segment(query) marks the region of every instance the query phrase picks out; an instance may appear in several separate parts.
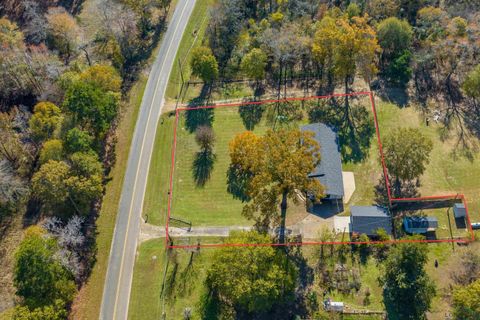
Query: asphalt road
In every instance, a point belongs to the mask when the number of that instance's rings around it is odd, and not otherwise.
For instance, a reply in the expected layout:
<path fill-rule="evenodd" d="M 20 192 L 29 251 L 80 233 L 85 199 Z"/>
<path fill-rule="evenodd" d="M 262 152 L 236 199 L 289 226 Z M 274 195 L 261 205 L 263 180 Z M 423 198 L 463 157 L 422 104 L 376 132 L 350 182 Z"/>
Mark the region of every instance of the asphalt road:
<path fill-rule="evenodd" d="M 116 319 L 127 319 L 129 301 L 137 243 L 139 237 L 141 214 L 147 182 L 148 172 L 156 134 L 157 125 L 163 106 L 165 92 L 176 54 L 188 21 L 195 4 L 195 0 L 179 0 L 162 41 L 161 46 L 148 79 L 135 129 L 129 156 L 119 207 L 110 254 L 101 307 L 100 318 L 104 320 Z"/>

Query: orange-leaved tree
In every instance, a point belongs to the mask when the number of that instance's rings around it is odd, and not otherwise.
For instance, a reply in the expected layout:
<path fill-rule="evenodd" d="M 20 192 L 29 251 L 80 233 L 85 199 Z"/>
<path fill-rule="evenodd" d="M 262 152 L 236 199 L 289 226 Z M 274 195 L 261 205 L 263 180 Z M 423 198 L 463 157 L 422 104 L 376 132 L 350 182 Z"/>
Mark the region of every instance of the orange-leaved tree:
<path fill-rule="evenodd" d="M 243 209 L 243 216 L 255 220 L 257 229 L 265 231 L 280 224 L 280 241 L 284 242 L 284 234 L 285 220 L 288 200 L 298 202 L 297 191 L 305 192 L 314 195 L 316 199 L 321 199 L 324 193 L 324 187 L 316 180 L 308 177 L 320 160 L 319 146 L 310 132 L 303 132 L 297 129 L 284 129 L 277 131 L 270 130 L 263 136 L 258 136 L 249 131 L 239 134 L 231 141 L 230 146 L 231 167 L 235 168 L 236 172 L 248 178 L 244 188 L 249 200 Z"/>

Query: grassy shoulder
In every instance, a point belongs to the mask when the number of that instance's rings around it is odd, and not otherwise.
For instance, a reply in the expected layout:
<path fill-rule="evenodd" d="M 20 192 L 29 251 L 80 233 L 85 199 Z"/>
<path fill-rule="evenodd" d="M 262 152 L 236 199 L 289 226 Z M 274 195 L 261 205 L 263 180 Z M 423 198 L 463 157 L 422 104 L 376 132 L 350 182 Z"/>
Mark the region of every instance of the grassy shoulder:
<path fill-rule="evenodd" d="M 182 79 L 182 73 L 185 81 L 186 81 L 190 78 L 191 72 L 189 63 L 191 50 L 195 47 L 202 44 L 205 33 L 208 23 L 209 14 L 208 10 L 210 6 L 214 4 L 216 0 L 197 0 L 194 9 L 187 25 L 180 44 L 171 73 L 168 85 L 166 91 L 166 99 L 176 99 L 180 90 Z M 180 68 L 180 63 L 181 65 L 181 71 Z"/>

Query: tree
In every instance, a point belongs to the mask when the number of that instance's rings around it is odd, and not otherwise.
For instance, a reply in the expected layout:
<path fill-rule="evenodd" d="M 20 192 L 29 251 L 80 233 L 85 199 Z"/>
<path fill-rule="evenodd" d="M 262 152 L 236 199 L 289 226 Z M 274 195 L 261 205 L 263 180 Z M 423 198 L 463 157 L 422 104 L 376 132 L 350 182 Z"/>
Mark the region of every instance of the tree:
<path fill-rule="evenodd" d="M 69 176 L 69 167 L 66 163 L 61 161 L 49 160 L 47 163 L 43 164 L 37 172 L 32 176 L 32 191 L 34 195 L 46 205 L 48 209 L 52 210 L 64 203 L 68 198 L 69 194 L 66 181 Z"/>
<path fill-rule="evenodd" d="M 409 66 L 411 54 L 411 46 L 413 35 L 413 31 L 409 23 L 405 20 L 400 20 L 394 16 L 381 21 L 377 28 L 378 32 L 377 32 L 379 43 L 383 50 L 382 53 L 381 65 L 388 80 L 394 82 L 401 84 L 407 83 L 411 75 L 411 70 Z"/>
<path fill-rule="evenodd" d="M 462 37 L 466 35 L 467 31 L 468 24 L 467 20 L 466 20 L 461 17 L 456 17 L 452 19 L 450 24 L 449 27 L 455 36 Z"/>
<path fill-rule="evenodd" d="M 201 126 L 196 129 L 195 135 L 195 139 L 197 143 L 203 151 L 212 150 L 213 146 L 213 144 L 215 141 L 215 136 L 213 131 L 211 127 L 207 126 Z"/>
<path fill-rule="evenodd" d="M 5 19 L 1 19 L 0 25 L 0 104 L 5 105 L 16 105 L 22 98 L 43 95 L 50 93 L 49 89 L 60 72 L 60 62 L 49 52 L 45 46 L 32 46 L 27 49 L 23 41 L 23 35 L 16 25 L 9 22 Z"/>
<path fill-rule="evenodd" d="M 417 128 L 400 128 L 387 135 L 383 142 L 383 148 L 385 163 L 389 174 L 394 178 L 394 188 L 400 190 L 403 183 L 417 179 L 423 174 L 429 161 L 430 153 L 433 148 L 433 142 L 427 137 Z"/>
<path fill-rule="evenodd" d="M 55 139 L 51 139 L 53 140 L 49 140 L 44 143 L 40 152 L 39 160 L 40 164 L 44 164 L 50 160 L 60 161 L 63 159 L 64 155 L 63 144 L 61 140 Z"/>
<path fill-rule="evenodd" d="M 72 279 L 72 275 L 55 260 L 56 242 L 51 238 L 45 237 L 43 230 L 39 227 L 35 226 L 26 230 L 25 238 L 21 243 L 15 255 L 15 262 L 14 283 L 17 289 L 17 295 L 23 298 L 25 305 L 31 309 L 48 306 L 54 304 L 57 299 L 69 304 L 72 300 L 76 290 L 75 285 Z"/>
<path fill-rule="evenodd" d="M 473 68 L 467 76 L 462 86 L 464 91 L 467 96 L 471 98 L 478 103 L 480 99 L 480 64 Z"/>
<path fill-rule="evenodd" d="M 71 57 L 77 49 L 78 41 L 79 29 L 74 18 L 64 10 L 56 8 L 50 9 L 46 17 L 48 24 L 48 41 L 51 47 L 59 51 L 60 55 L 63 56 L 68 63 Z"/>
<path fill-rule="evenodd" d="M 38 102 L 34 107 L 34 111 L 32 116 L 29 122 L 30 129 L 34 138 L 39 141 L 42 141 L 51 138 L 60 125 L 62 120 L 60 108 L 54 104 L 50 102 Z"/>
<path fill-rule="evenodd" d="M 426 244 L 422 243 L 403 243 L 397 245 L 391 249 L 385 262 L 385 273 L 380 279 L 383 286 L 383 295 L 388 315 L 396 316 L 400 320 L 409 320 L 426 319 L 425 313 L 430 310 L 432 300 L 435 295 L 435 288 L 434 284 L 426 272 L 424 267 L 428 259 L 428 248 Z M 413 236 L 412 239 L 418 239 Z"/>
<path fill-rule="evenodd" d="M 463 252 L 459 260 L 460 260 L 459 267 L 452 270 L 451 274 L 451 278 L 455 283 L 456 285 L 465 287 L 469 285 L 479 279 L 480 279 L 480 255 L 475 249 L 470 249 Z"/>
<path fill-rule="evenodd" d="M 192 56 L 190 61 L 190 65 L 192 69 L 192 74 L 201 78 L 204 82 L 209 83 L 213 82 L 214 80 L 218 78 L 218 65 L 216 59 L 213 55 L 210 49 L 206 47 L 196 47 L 192 52 Z"/>
<path fill-rule="evenodd" d="M 231 166 L 238 168 L 240 172 L 247 173 L 250 177 L 248 184 L 247 193 L 251 200 L 243 207 L 243 213 L 247 218 L 255 220 L 257 227 L 263 230 L 267 230 L 271 226 L 281 222 L 281 228 L 280 241 L 283 242 L 287 204 L 287 199 L 297 202 L 297 190 L 306 191 L 319 201 L 322 197 L 324 189 L 317 179 L 310 179 L 308 176 L 320 161 L 319 147 L 317 142 L 312 137 L 312 132 L 302 132 L 298 130 L 288 130 L 282 129 L 275 132 L 270 130 L 262 137 L 258 137 L 253 133 L 248 131 L 238 135 L 231 141 L 229 146 L 231 162 Z M 278 209 L 281 209 L 281 215 L 278 214 Z"/>
<path fill-rule="evenodd" d="M 210 177 L 216 157 L 213 151 L 213 144 L 215 140 L 215 136 L 213 131 L 210 126 L 201 126 L 196 129 L 195 135 L 195 139 L 197 143 L 200 147 L 200 151 L 196 152 L 195 157 L 192 168 L 195 181 L 198 186 L 204 186 Z"/>
<path fill-rule="evenodd" d="M 26 116 L 24 112 L 20 111 L 16 108 L 14 108 L 9 112 L 0 112 L 0 158 L 6 160 L 14 171 L 22 175 L 28 175 L 31 169 L 31 165 L 34 160 L 35 154 L 35 150 L 32 145 L 27 142 L 29 138 L 27 131 L 27 127 Z"/>
<path fill-rule="evenodd" d="M 480 280 L 478 280 L 465 287 L 458 287 L 454 290 L 453 295 L 453 315 L 456 320 L 477 320 L 480 314 Z"/>
<path fill-rule="evenodd" d="M 88 68 L 80 74 L 79 79 L 81 81 L 92 84 L 97 87 L 101 88 L 104 92 L 120 93 L 121 90 L 122 80 L 116 69 L 111 66 L 98 64 Z"/>
<path fill-rule="evenodd" d="M 82 226 L 84 222 L 84 218 L 77 215 L 74 215 L 66 224 L 56 217 L 51 217 L 47 218 L 43 225 L 43 226 L 56 240 L 59 247 L 57 254 L 59 262 L 72 273 L 77 281 L 80 282 L 82 277 L 84 274 L 84 265 L 81 261 L 82 256 L 88 255 L 88 251 L 85 250 L 85 237 L 82 231 Z"/>
<path fill-rule="evenodd" d="M 78 128 L 71 128 L 67 133 L 65 137 L 65 143 L 64 141 L 66 151 L 71 154 L 77 152 L 88 152 L 92 150 L 92 145 L 94 138 L 87 132 Z"/>
<path fill-rule="evenodd" d="M 416 32 L 417 38 L 423 41 L 434 41 L 445 36 L 446 31 L 448 14 L 440 8 L 429 6 L 419 9 L 416 24 Z"/>
<path fill-rule="evenodd" d="M 65 308 L 65 304 L 61 299 L 57 299 L 53 305 L 48 305 L 43 307 L 35 308 L 32 310 L 25 306 L 16 307 L 13 316 L 12 320 L 62 320 L 67 319 L 68 313 Z"/>
<path fill-rule="evenodd" d="M 246 247 L 239 248 L 227 247 L 223 248 L 214 254 L 211 266 L 207 272 L 206 285 L 216 296 L 219 301 L 223 304 L 231 305 L 238 314 L 250 315 L 257 313 L 269 311 L 276 304 L 280 305 L 289 301 L 293 301 L 297 269 L 289 260 L 285 252 L 270 246 Z M 254 231 L 233 233 L 228 238 L 228 243 L 237 243 L 254 244 L 269 243 L 271 240 L 269 236 L 260 234 Z"/>
<path fill-rule="evenodd" d="M 64 106 L 72 113 L 75 122 L 87 128 L 99 139 L 103 137 L 110 127 L 117 114 L 118 104 L 118 95 L 111 92 L 106 92 L 99 87 L 92 83 L 81 81 L 75 81 L 65 94 Z"/>
<path fill-rule="evenodd" d="M 19 27 L 13 22 L 5 18 L 0 18 L 0 47 L 3 48 L 18 48 L 18 47 L 22 48 L 24 45 L 24 36 Z"/>
<path fill-rule="evenodd" d="M 18 176 L 7 161 L 3 159 L 0 159 L 0 223 L 3 216 L 8 214 L 19 208 L 19 204 L 25 199 L 29 192 L 28 183 Z"/>
<path fill-rule="evenodd" d="M 244 74 L 249 78 L 253 79 L 257 82 L 265 78 L 265 70 L 267 63 L 267 56 L 262 50 L 258 48 L 254 48 L 244 56 L 241 62 L 241 68 Z"/>
<path fill-rule="evenodd" d="M 102 166 L 95 154 L 89 153 L 75 153 L 70 157 L 71 167 L 70 176 L 66 179 L 66 184 L 69 190 L 70 199 L 76 208 L 77 214 L 87 214 L 92 202 L 93 201 L 101 197 L 103 189 L 102 179 L 103 177 L 102 170 Z"/>
<path fill-rule="evenodd" d="M 399 5 L 396 0 L 371 0 L 368 1 L 366 10 L 371 17 L 377 21 L 380 21 L 389 17 L 394 16 L 398 13 Z"/>
<path fill-rule="evenodd" d="M 241 31 L 244 14 L 243 10 L 244 6 L 242 0 L 220 0 L 211 12 L 209 16 L 209 24 L 206 31 L 209 41 L 209 45 L 216 59 L 219 63 L 221 70 L 225 67 L 237 42 L 237 40 Z"/>

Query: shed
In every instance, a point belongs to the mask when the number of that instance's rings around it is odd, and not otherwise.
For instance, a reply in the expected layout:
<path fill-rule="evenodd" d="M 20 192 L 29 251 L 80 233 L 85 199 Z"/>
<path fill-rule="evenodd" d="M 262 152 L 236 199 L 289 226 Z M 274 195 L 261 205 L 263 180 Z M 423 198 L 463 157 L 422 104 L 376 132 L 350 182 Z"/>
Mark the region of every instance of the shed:
<path fill-rule="evenodd" d="M 466 209 L 464 204 L 462 203 L 456 203 L 455 205 L 454 203 L 453 209 L 455 218 L 459 218 L 466 217 Z"/>
<path fill-rule="evenodd" d="M 384 229 L 388 235 L 392 235 L 392 220 L 389 214 L 387 209 L 379 206 L 351 206 L 350 211 L 351 209 L 351 232 L 354 234 L 365 234 L 370 237 L 378 235 L 377 234 L 378 229 Z"/>
<path fill-rule="evenodd" d="M 414 216 L 412 217 L 405 217 L 403 221 L 404 223 L 404 227 L 407 232 L 411 234 L 421 234 L 434 231 L 438 228 L 438 219 L 434 217 L 426 217 Z"/>
<path fill-rule="evenodd" d="M 325 199 L 338 200 L 343 199 L 344 193 L 341 156 L 337 135 L 333 129 L 325 124 L 321 123 L 316 123 L 312 124 L 306 125 L 301 128 L 302 131 L 310 131 L 314 133 L 314 138 L 320 146 L 321 161 L 309 176 L 312 178 L 318 179 L 325 188 Z"/>

